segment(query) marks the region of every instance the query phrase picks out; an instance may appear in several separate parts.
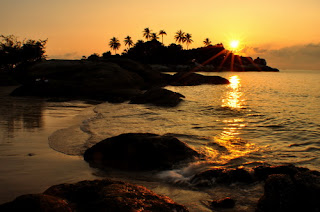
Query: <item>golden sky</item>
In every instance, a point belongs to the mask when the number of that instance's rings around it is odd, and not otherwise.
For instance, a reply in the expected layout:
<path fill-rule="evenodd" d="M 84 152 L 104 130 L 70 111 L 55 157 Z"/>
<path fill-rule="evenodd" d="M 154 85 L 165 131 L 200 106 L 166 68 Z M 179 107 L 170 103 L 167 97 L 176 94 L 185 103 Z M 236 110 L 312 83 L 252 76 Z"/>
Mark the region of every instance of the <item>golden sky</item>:
<path fill-rule="evenodd" d="M 320 55 L 320 0 L 196 0 L 164 0 L 160 1 L 140 0 L 47 0 L 0 0 L 0 34 L 6 35 L 13 34 L 21 38 L 44 39 L 48 38 L 46 53 L 49 58 L 79 59 L 83 55 L 88 56 L 93 53 L 101 54 L 110 50 L 108 43 L 111 37 L 115 36 L 122 42 L 127 35 L 132 37 L 135 43 L 138 39 L 143 39 L 142 32 L 144 28 L 149 27 L 154 33 L 164 29 L 168 34 L 164 38 L 164 44 L 167 45 L 174 42 L 175 31 L 181 30 L 192 35 L 193 43 L 189 48 L 203 47 L 203 40 L 208 37 L 214 43 L 223 43 L 227 49 L 230 41 L 235 39 L 240 41 L 240 45 L 243 51 L 238 53 L 245 55 L 265 57 L 270 65 L 277 66 L 281 68 L 295 68 L 320 69 L 320 63 L 318 59 Z M 302 57 L 308 56 L 312 63 L 304 67 Z M 298 63 L 297 58 L 301 58 L 301 63 L 293 66 L 292 62 Z"/>

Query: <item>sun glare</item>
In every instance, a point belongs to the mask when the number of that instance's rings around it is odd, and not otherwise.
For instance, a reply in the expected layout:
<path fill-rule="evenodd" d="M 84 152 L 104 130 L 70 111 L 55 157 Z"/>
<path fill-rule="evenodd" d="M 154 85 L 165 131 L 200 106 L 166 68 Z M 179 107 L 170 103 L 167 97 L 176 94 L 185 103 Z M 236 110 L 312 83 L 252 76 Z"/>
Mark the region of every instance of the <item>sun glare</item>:
<path fill-rule="evenodd" d="M 232 40 L 230 43 L 231 48 L 233 49 L 237 49 L 239 45 L 239 40 Z"/>

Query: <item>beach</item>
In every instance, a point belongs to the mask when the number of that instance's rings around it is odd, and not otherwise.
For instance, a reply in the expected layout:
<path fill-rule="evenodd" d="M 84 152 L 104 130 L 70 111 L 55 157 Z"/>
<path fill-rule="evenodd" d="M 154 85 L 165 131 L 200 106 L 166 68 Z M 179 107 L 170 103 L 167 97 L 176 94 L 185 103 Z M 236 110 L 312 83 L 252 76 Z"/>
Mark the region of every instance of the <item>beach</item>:
<path fill-rule="evenodd" d="M 82 101 L 60 102 L 52 102 L 32 97 L 13 97 L 7 96 L 14 87 L 1 87 L 1 131 L 2 137 L 0 149 L 1 188 L 0 203 L 13 200 L 16 196 L 32 193 L 40 193 L 55 184 L 70 183 L 86 180 L 109 178 L 142 185 L 159 194 L 167 195 L 178 203 L 184 205 L 191 211 L 211 211 L 207 204 L 214 199 L 231 197 L 237 201 L 233 211 L 254 211 L 258 201 L 263 193 L 263 183 L 221 185 L 217 184 L 204 188 L 199 188 L 189 182 L 195 174 L 213 167 L 226 168 L 243 167 L 249 169 L 259 165 L 273 165 L 292 164 L 319 171 L 319 145 L 318 141 L 320 125 L 319 110 L 320 101 L 319 92 L 319 73 L 315 71 L 283 71 L 279 73 L 217 73 L 230 81 L 230 85 L 170 86 L 165 88 L 183 94 L 186 98 L 176 107 L 170 108 L 148 105 L 137 105 L 125 103 L 114 103 L 88 104 Z M 86 149 L 104 139 L 125 133 L 152 133 L 173 135 L 196 150 L 206 155 L 206 161 L 199 161 L 169 170 L 145 172 L 128 172 L 109 169 L 103 170 L 92 168 L 83 159 L 82 154 Z"/>

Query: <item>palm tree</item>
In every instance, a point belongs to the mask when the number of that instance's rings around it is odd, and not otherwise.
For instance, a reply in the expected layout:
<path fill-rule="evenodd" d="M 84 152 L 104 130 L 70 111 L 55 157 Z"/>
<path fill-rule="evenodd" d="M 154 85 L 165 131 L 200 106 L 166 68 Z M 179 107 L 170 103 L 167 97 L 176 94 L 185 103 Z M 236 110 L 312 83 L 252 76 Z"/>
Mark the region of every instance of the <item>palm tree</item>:
<path fill-rule="evenodd" d="M 109 44 L 110 48 L 114 50 L 115 52 L 116 55 L 116 50 L 118 50 L 121 45 L 119 40 L 115 37 L 113 37 L 112 39 L 111 37 Z"/>
<path fill-rule="evenodd" d="M 191 39 L 192 35 L 188 33 L 185 35 L 185 40 L 187 47 L 188 50 L 188 45 L 192 43 L 194 41 Z"/>
<path fill-rule="evenodd" d="M 203 42 L 207 48 L 209 45 L 211 45 L 212 42 L 211 42 L 209 38 L 206 38 Z"/>
<path fill-rule="evenodd" d="M 150 37 L 151 37 L 152 40 L 158 40 L 159 38 L 157 35 L 157 33 L 151 33 Z"/>
<path fill-rule="evenodd" d="M 149 28 L 145 28 L 143 32 L 143 36 L 147 39 L 147 42 L 151 36 L 151 30 Z"/>
<path fill-rule="evenodd" d="M 125 38 L 124 42 L 126 47 L 127 45 L 129 50 L 130 46 L 133 46 L 134 43 L 133 42 L 130 36 L 126 36 L 128 37 L 125 37 Z"/>
<path fill-rule="evenodd" d="M 163 35 L 167 35 L 167 34 L 164 30 L 160 30 L 159 35 L 161 35 L 162 37 L 162 43 L 163 45 Z"/>
<path fill-rule="evenodd" d="M 180 43 L 178 44 L 183 43 L 185 42 L 185 34 L 184 36 L 185 33 L 181 31 L 183 30 L 180 30 L 176 32 L 175 38 L 176 42 Z"/>

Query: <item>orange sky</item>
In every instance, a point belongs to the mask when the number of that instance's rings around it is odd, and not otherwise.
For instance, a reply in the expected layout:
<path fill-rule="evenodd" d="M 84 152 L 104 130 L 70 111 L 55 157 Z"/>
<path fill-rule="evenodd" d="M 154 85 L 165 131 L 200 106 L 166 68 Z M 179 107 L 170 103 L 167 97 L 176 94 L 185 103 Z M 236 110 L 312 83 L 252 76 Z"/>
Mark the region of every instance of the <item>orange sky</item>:
<path fill-rule="evenodd" d="M 186 0 L 164 0 L 160 1 L 140 0 L 119 0 L 115 1 L 105 0 L 45 0 L 0 0 L 0 34 L 13 34 L 21 38 L 44 39 L 48 38 L 46 53 L 51 58 L 79 59 L 83 55 L 88 56 L 93 53 L 100 54 L 110 50 L 108 43 L 111 37 L 116 36 L 121 42 L 129 34 L 136 41 L 143 38 L 141 33 L 147 26 L 155 32 L 164 29 L 168 35 L 163 39 L 166 46 L 174 41 L 174 33 L 180 29 L 191 34 L 194 42 L 189 48 L 203 47 L 203 40 L 208 37 L 215 43 L 224 43 L 227 48 L 232 39 L 239 39 L 244 50 L 240 54 L 265 57 L 270 65 L 282 68 L 293 68 L 320 69 L 320 63 L 317 59 L 320 55 L 320 0 L 314 0 L 230 0 L 226 1 L 216 0 L 200 0 L 196 1 Z M 308 57 L 312 64 L 303 64 L 302 57 Z M 302 59 L 299 64 L 297 58 Z"/>

